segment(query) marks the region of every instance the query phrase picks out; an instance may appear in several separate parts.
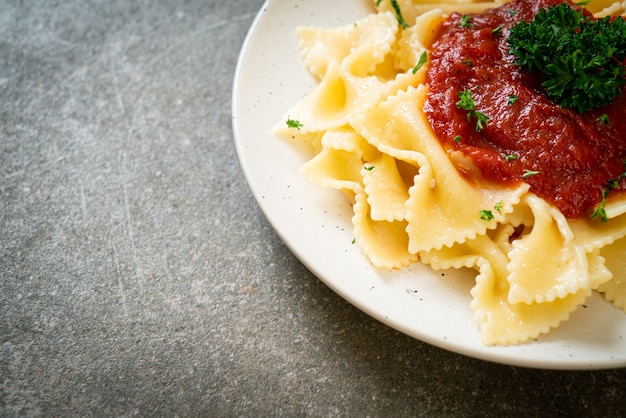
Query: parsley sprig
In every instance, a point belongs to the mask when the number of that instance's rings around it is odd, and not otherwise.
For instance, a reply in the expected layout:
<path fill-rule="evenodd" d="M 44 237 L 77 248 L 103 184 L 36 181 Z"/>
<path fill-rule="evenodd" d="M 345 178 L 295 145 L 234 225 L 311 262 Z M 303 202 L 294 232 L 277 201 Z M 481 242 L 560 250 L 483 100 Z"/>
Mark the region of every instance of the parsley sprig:
<path fill-rule="evenodd" d="M 532 22 L 520 22 L 511 29 L 508 39 L 511 54 L 515 55 L 515 62 L 525 70 L 539 70 L 544 76 L 543 86 L 549 96 L 563 107 L 573 109 L 581 113 L 599 107 L 610 104 L 615 98 L 621 95 L 621 87 L 626 84 L 624 61 L 626 57 L 626 21 L 621 17 L 612 18 L 608 17 L 595 20 L 566 4 L 562 3 L 539 11 Z"/>
<path fill-rule="evenodd" d="M 478 132 L 485 128 L 488 124 L 489 116 L 481 112 L 476 110 L 476 105 L 472 97 L 470 90 L 466 89 L 458 93 L 460 100 L 456 104 L 457 108 L 468 111 L 467 116 L 468 123 L 472 118 L 476 118 L 476 132 Z"/>
<path fill-rule="evenodd" d="M 467 15 L 462 15 L 459 22 L 459 25 L 464 28 L 472 28 L 473 26 L 473 18 Z"/>

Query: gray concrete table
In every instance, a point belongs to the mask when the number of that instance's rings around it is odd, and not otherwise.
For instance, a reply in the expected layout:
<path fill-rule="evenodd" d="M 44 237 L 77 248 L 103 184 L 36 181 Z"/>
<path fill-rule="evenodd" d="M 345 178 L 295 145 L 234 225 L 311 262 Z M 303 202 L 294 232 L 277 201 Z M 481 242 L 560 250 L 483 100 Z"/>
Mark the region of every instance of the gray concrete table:
<path fill-rule="evenodd" d="M 466 358 L 411 339 L 371 319 L 334 294 L 304 268 L 275 235 L 251 195 L 238 162 L 231 127 L 231 89 L 238 51 L 262 0 L 146 1 L 106 0 L 32 1 L 2 1 L 0 8 L 0 416 L 55 416 L 128 415 L 231 416 L 316 415 L 376 416 L 567 415 L 578 413 L 614 416 L 626 413 L 626 370 L 563 372 L 523 369 Z"/>

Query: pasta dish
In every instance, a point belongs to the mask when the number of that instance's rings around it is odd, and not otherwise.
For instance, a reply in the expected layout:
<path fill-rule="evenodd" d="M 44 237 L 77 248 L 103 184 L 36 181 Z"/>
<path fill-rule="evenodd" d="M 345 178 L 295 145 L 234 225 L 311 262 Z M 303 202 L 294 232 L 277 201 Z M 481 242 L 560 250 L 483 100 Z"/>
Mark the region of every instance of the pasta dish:
<path fill-rule="evenodd" d="M 471 268 L 477 271 L 470 302 L 485 345 L 507 345 L 532 341 L 565 321 L 596 291 L 609 302 L 626 313 L 626 99 L 621 95 L 588 111 L 576 95 L 572 108 L 557 103 L 538 72 L 518 68 L 520 59 L 511 53 L 510 42 L 515 25 L 532 20 L 548 8 L 561 5 L 561 0 L 468 1 L 452 0 L 430 3 L 418 0 L 372 0 L 376 11 L 351 25 L 338 28 L 298 27 L 297 35 L 304 65 L 319 82 L 313 91 L 290 109 L 274 131 L 286 140 L 309 147 L 312 158 L 301 167 L 301 173 L 319 186 L 340 190 L 352 204 L 355 241 L 374 266 L 396 270 L 421 261 L 436 270 Z M 592 0 L 583 10 L 573 3 L 565 4 L 594 22 L 622 14 L 626 5 L 604 0 Z M 625 91 L 618 76 L 617 93 Z"/>

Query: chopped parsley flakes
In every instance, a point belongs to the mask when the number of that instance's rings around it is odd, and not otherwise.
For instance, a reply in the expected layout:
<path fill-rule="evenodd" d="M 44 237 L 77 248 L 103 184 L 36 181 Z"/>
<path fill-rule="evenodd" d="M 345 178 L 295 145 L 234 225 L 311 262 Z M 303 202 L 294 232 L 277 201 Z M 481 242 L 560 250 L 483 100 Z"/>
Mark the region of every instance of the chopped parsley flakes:
<path fill-rule="evenodd" d="M 458 93 L 460 100 L 456 104 L 457 108 L 468 111 L 467 116 L 468 123 L 474 118 L 476 119 L 476 133 L 487 127 L 489 116 L 481 112 L 476 110 L 476 106 L 471 96 L 471 91 L 467 90 Z"/>
<path fill-rule="evenodd" d="M 466 15 L 462 15 L 460 21 L 459 20 L 459 25 L 464 28 L 472 28 L 473 26 L 472 19 L 471 17 Z"/>
<path fill-rule="evenodd" d="M 494 216 L 491 210 L 480 210 L 480 219 L 487 221 L 493 220 Z"/>
<path fill-rule="evenodd" d="M 603 123 L 606 125 L 610 125 L 610 121 L 608 115 L 605 113 L 604 113 L 597 118 L 596 117 L 596 121 Z"/>
<path fill-rule="evenodd" d="M 527 169 L 525 169 L 523 175 L 522 174 L 522 179 L 526 179 L 533 176 L 537 175 L 541 173 L 541 171 L 535 171 Z"/>
<path fill-rule="evenodd" d="M 286 121 L 286 123 L 287 127 L 292 128 L 294 128 L 300 130 L 300 128 L 304 126 L 302 123 L 296 120 L 289 118 Z"/>
<path fill-rule="evenodd" d="M 427 62 L 427 52 L 425 51 L 423 51 L 419 58 L 417 63 L 412 70 L 412 74 L 416 74 L 419 69 Z"/>
<path fill-rule="evenodd" d="M 392 6 L 395 12 L 397 20 L 402 29 L 406 29 L 409 25 L 408 24 L 404 19 L 402 15 L 400 7 L 397 1 L 398 0 L 390 0 Z"/>

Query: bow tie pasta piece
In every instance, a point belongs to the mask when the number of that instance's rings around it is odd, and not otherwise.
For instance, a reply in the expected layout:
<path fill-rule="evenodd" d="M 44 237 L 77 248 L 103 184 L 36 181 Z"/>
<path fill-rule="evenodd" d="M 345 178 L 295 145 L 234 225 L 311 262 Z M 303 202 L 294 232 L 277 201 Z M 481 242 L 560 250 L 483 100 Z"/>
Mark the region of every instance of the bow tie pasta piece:
<path fill-rule="evenodd" d="M 521 196 L 529 189 L 525 183 L 513 189 L 497 188 L 480 188 L 461 177 L 432 131 L 421 109 L 425 100 L 426 88 L 421 84 L 417 89 L 411 88 L 405 92 L 400 92 L 350 120 L 350 124 L 373 145 L 384 153 L 396 156 L 408 153 L 416 154 L 413 159 L 420 164 L 419 172 L 409 190 L 409 198 L 406 205 L 407 231 L 410 237 L 409 249 L 411 253 L 449 246 L 476 236 L 496 227 L 520 200 Z"/>
<path fill-rule="evenodd" d="M 479 273 L 472 294 L 472 302 L 485 344 L 516 344 L 539 336 L 565 320 L 591 293 L 592 289 L 596 288 L 618 307 L 626 311 L 626 262 L 623 255 L 626 251 L 626 237 L 603 247 L 601 252 L 595 247 L 586 252 L 579 246 L 574 250 L 562 244 L 569 241 L 570 247 L 573 236 L 571 232 L 562 233 L 548 204 L 529 193 L 502 224 L 488 233 L 452 246 L 420 253 L 420 260 L 436 269 L 475 267 Z M 567 254 L 573 250 L 573 258 L 568 262 L 558 264 L 559 253 Z M 526 247 L 533 246 L 527 240 L 547 241 L 543 246 L 537 245 L 534 250 L 526 251 Z M 518 294 L 525 285 L 524 294 L 535 295 L 527 300 L 521 300 Z M 577 232 L 587 228 L 587 236 L 592 236 L 591 229 L 575 223 Z M 532 226 L 531 232 L 518 236 L 520 228 Z M 545 247 L 554 251 L 546 251 L 546 256 L 536 253 Z M 623 237 L 622 226 L 613 228 Z M 552 268 L 555 264 L 561 265 L 562 269 Z M 561 288 L 568 288 L 569 292 L 563 292 Z M 606 233 L 608 226 L 602 223 Z M 545 296 L 555 291 L 550 298 Z M 527 238 L 534 233 L 538 235 Z"/>
<path fill-rule="evenodd" d="M 408 251 L 408 237 L 406 231 L 407 222 L 403 220 L 389 221 L 379 221 L 373 220 L 370 214 L 370 209 L 365 193 L 357 193 L 356 198 L 356 203 L 353 208 L 354 214 L 352 220 L 354 227 L 355 240 L 372 264 L 378 267 L 393 269 L 397 269 L 418 261 L 417 255 L 413 254 Z"/>
<path fill-rule="evenodd" d="M 314 90 L 287 112 L 287 116 L 274 128 L 274 133 L 279 136 L 287 138 L 291 136 L 291 132 L 297 129 L 301 133 L 308 133 L 341 128 L 347 124 L 351 118 L 365 111 L 387 97 L 405 89 L 412 85 L 416 85 L 424 81 L 425 71 L 402 73 L 398 73 L 393 80 L 384 80 L 374 76 L 363 78 L 344 72 L 337 63 L 332 63 L 323 80 L 318 84 Z M 298 121 L 298 128 L 290 128 L 284 123 L 288 120 Z"/>
<path fill-rule="evenodd" d="M 435 39 L 439 27 L 444 19 L 441 9 L 433 9 L 418 17 L 415 24 L 408 27 L 400 32 L 394 51 L 395 65 L 398 70 L 404 72 L 411 71 L 415 71 L 417 65 L 420 61 L 422 55 Z"/>
<path fill-rule="evenodd" d="M 569 225 L 572 231 L 576 244 L 585 248 L 585 251 L 589 252 L 595 249 L 600 249 L 615 242 L 617 240 L 626 236 L 626 214 L 610 219 L 606 222 L 600 222 L 589 219 L 577 219 L 569 221 Z"/>
<path fill-rule="evenodd" d="M 396 66 L 394 52 L 398 47 L 398 25 L 394 16 L 389 13 L 368 16 L 352 25 L 337 29 L 303 28 L 298 29 L 299 41 L 305 65 L 310 72 L 320 80 L 316 88 L 288 112 L 289 117 L 299 123 L 298 129 L 304 132 L 320 131 L 342 127 L 354 115 L 367 109 L 386 97 L 410 86 L 423 82 L 426 71 L 410 71 L 404 72 Z M 276 130 L 277 134 L 284 136 L 284 128 L 279 126 Z"/>
<path fill-rule="evenodd" d="M 571 313 L 591 295 L 591 289 L 582 289 L 576 293 L 570 294 L 563 298 L 558 298 L 550 302 L 516 303 L 508 302 L 509 287 L 506 278 L 506 271 L 499 271 L 493 268 L 497 264 L 486 258 L 480 258 L 477 264 L 479 273 L 476 279 L 476 284 L 471 293 L 473 297 L 471 305 L 475 312 L 475 319 L 479 324 L 484 345 L 502 345 L 515 344 L 534 339 L 556 327 L 562 322 L 568 319 Z M 610 273 L 604 268 L 601 258 L 594 254 L 588 254 L 590 265 L 593 273 L 599 277 L 599 281 L 604 280 Z M 483 255 L 493 255 L 489 250 L 483 252 Z M 493 252 L 497 252 L 495 245 L 491 247 Z M 484 240 L 485 236 L 480 236 L 478 240 Z"/>
<path fill-rule="evenodd" d="M 420 253 L 420 259 L 434 268 L 449 268 L 474 267 L 478 272 L 475 285 L 471 291 L 472 299 L 471 305 L 475 313 L 475 319 L 481 331 L 482 338 L 484 345 L 504 345 L 521 343 L 538 337 L 568 319 L 571 313 L 591 295 L 591 289 L 582 289 L 576 293 L 544 303 L 510 303 L 508 296 L 510 291 L 508 266 L 510 261 L 505 251 L 488 235 L 479 235 L 474 239 L 438 250 Z M 596 282 L 605 281 L 610 274 L 603 265 L 601 257 L 595 252 L 587 255 L 591 274 Z"/>
<path fill-rule="evenodd" d="M 475 318 L 481 330 L 483 341 L 486 345 L 497 345 L 516 344 L 538 337 L 568 319 L 570 314 L 591 294 L 592 288 L 608 281 L 612 275 L 604 264 L 604 259 L 597 250 L 584 254 L 584 270 L 581 274 L 587 281 L 588 287 L 580 287 L 573 292 L 549 301 L 516 302 L 511 300 L 511 273 L 513 264 L 519 266 L 520 261 L 511 259 L 521 255 L 514 251 L 521 220 L 532 225 L 532 216 L 525 219 L 519 218 L 519 212 L 528 212 L 523 207 L 527 205 L 528 195 L 507 218 L 505 222 L 485 235 L 481 235 L 450 247 L 420 253 L 420 260 L 436 269 L 474 267 L 478 272 L 475 285 L 471 292 L 473 299 L 471 305 L 475 312 Z M 535 271 L 533 276 L 536 286 L 541 287 L 544 280 L 544 273 Z M 540 221 L 535 227 L 542 227 Z M 533 259 L 524 259 L 531 263 Z"/>
<path fill-rule="evenodd" d="M 605 298 L 626 313 L 626 257 L 623 256 L 626 252 L 626 214 L 618 210 L 609 210 L 612 216 L 605 222 L 595 222 L 584 219 L 576 220 L 570 222 L 576 241 L 583 245 L 588 252 L 594 249 L 600 249 L 600 255 L 606 259 L 605 263 L 612 275 L 611 279 L 605 283 L 599 285 L 596 290 L 602 293 Z M 615 201 L 611 204 L 621 206 L 624 204 Z M 619 198 L 624 200 L 624 195 L 620 193 Z"/>
<path fill-rule="evenodd" d="M 559 210 L 532 194 L 527 194 L 524 201 L 531 209 L 534 217 L 530 231 L 523 234 L 512 242 L 513 247 L 509 255 L 511 261 L 508 268 L 510 272 L 509 280 L 510 288 L 508 299 L 509 303 L 517 303 L 550 302 L 558 298 L 563 298 L 569 294 L 577 293 L 582 289 L 592 289 L 601 284 L 593 281 L 594 277 L 590 272 L 587 255 L 584 247 L 576 243 L 573 233 L 568 222 Z M 536 279 L 541 276 L 541 280 Z"/>
<path fill-rule="evenodd" d="M 333 129 L 343 126 L 350 115 L 375 103 L 382 93 L 384 84 L 395 76 L 395 72 L 390 72 L 384 64 L 396 40 L 398 25 L 392 14 L 375 14 L 367 17 L 351 25 L 336 29 L 307 28 L 303 27 L 298 29 L 299 42 L 305 66 L 320 82 L 313 92 L 295 106 L 290 115 L 302 125 L 300 129 L 306 131 Z M 376 71 L 381 70 L 382 74 Z"/>
<path fill-rule="evenodd" d="M 339 28 L 326 29 L 315 27 L 298 27 L 297 32 L 302 58 L 307 69 L 320 80 L 324 78 L 329 67 L 332 62 L 341 63 L 345 69 L 358 77 L 365 77 L 377 74 L 377 67 L 385 62 L 388 58 L 399 28 L 397 21 L 392 13 L 381 13 L 379 14 L 372 14 L 352 24 Z"/>
<path fill-rule="evenodd" d="M 324 131 L 321 141 L 322 150 L 300 168 L 300 172 L 312 182 L 323 187 L 327 187 L 344 191 L 350 199 L 354 202 L 354 194 L 361 190 L 363 186 L 361 171 L 366 161 L 374 160 L 379 152 L 365 141 L 361 136 L 349 128 L 336 130 Z"/>
<path fill-rule="evenodd" d="M 300 130 L 306 132 L 336 129 L 345 125 L 350 116 L 374 105 L 380 98 L 382 88 L 381 83 L 376 77 L 361 78 L 342 71 L 339 63 L 332 61 L 324 77 L 314 90 L 294 107 L 289 113 L 294 120 L 301 124 Z"/>
<path fill-rule="evenodd" d="M 597 290 L 603 294 L 606 300 L 612 302 L 614 306 L 622 310 L 626 313 L 626 257 L 623 256 L 626 254 L 626 238 L 623 238 L 613 243 L 602 248 L 600 254 L 604 257 L 607 268 L 612 272 L 613 276 L 609 281 L 599 286 Z"/>
<path fill-rule="evenodd" d="M 406 163 L 401 160 L 398 160 L 387 154 L 381 153 L 380 158 L 372 161 L 362 169 L 363 182 L 365 186 L 365 192 L 370 209 L 370 215 L 373 220 L 384 220 L 388 221 L 401 220 L 405 220 L 406 208 L 406 203 L 409 197 L 409 188 L 413 183 L 413 179 L 417 173 L 417 164 Z"/>
<path fill-rule="evenodd" d="M 273 133 L 276 135 L 289 141 L 290 144 L 300 151 L 305 158 L 310 158 L 311 155 L 317 155 L 323 149 L 321 140 L 324 134 L 323 131 L 302 132 L 301 130 L 290 128 L 283 121 L 275 126 Z"/>

